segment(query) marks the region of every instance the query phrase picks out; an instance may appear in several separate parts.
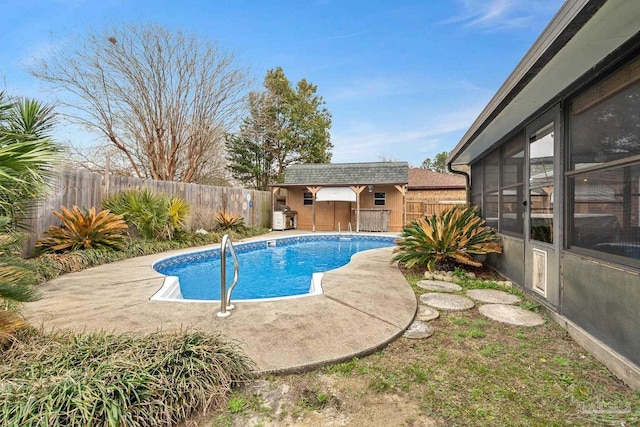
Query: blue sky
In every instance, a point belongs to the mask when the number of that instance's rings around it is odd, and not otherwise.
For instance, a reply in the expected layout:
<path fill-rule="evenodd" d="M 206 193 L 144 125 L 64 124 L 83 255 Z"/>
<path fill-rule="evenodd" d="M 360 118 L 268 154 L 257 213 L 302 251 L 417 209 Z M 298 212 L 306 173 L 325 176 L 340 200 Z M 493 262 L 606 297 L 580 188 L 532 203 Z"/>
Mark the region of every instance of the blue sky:
<path fill-rule="evenodd" d="M 382 159 L 404 160 L 415 166 L 443 151 L 450 151 L 562 5 L 562 0 L 343 0 L 289 1 L 269 0 L 155 1 L 86 0 L 0 0 L 4 26 L 0 36 L 0 87 L 11 95 L 32 97 L 55 104 L 55 95 L 28 73 L 28 67 L 69 41 L 71 35 L 109 23 L 153 23 L 193 33 L 219 43 L 221 47 L 234 53 L 240 64 L 249 67 L 258 90 L 267 71 L 280 65 L 293 85 L 302 77 L 315 84 L 332 116 L 333 162 L 378 161 Z M 100 138 L 70 126 L 59 126 L 54 136 L 61 142 L 101 143 Z"/>

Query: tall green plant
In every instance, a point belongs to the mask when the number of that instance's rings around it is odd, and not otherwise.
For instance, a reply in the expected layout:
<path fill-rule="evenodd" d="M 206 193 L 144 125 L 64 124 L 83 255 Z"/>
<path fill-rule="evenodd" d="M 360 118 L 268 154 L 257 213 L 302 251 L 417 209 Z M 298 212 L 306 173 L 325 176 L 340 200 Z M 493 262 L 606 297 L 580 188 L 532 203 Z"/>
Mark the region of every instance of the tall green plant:
<path fill-rule="evenodd" d="M 38 299 L 38 294 L 31 285 L 34 280 L 33 273 L 27 268 L 25 263 L 18 255 L 25 235 L 6 231 L 6 227 L 9 222 L 9 218 L 1 217 L 0 223 L 0 243 L 0 345 L 4 344 L 17 330 L 26 327 L 26 323 L 16 310 L 18 303 L 33 301 Z"/>
<path fill-rule="evenodd" d="M 43 196 L 47 188 L 45 180 L 51 165 L 58 160 L 58 149 L 49 138 L 49 131 L 55 122 L 55 117 L 51 108 L 34 100 L 24 100 L 17 102 L 10 100 L 4 92 L 0 92 L 0 215 L 11 218 L 14 224 L 18 223 L 19 215 L 27 211 L 32 201 Z"/>
<path fill-rule="evenodd" d="M 426 266 L 430 271 L 434 271 L 439 261 L 450 261 L 474 267 L 480 267 L 484 264 L 473 256 L 502 252 L 501 238 L 496 234 L 494 229 L 485 226 L 485 221 L 480 217 L 475 209 L 465 206 L 457 206 L 439 215 L 434 214 L 429 218 L 422 218 L 412 222 L 403 230 L 401 238 L 397 242 L 397 246 L 393 260 L 401 262 L 408 268 L 416 266 Z"/>
<path fill-rule="evenodd" d="M 176 197 L 172 198 L 146 189 L 126 191 L 111 197 L 103 202 L 102 207 L 109 210 L 115 214 L 122 215 L 127 224 L 144 239 L 153 240 L 173 239 L 176 231 L 182 228 L 189 211 L 189 204 L 181 198 Z"/>
<path fill-rule="evenodd" d="M 126 242 L 126 232 L 127 226 L 121 215 L 115 215 L 105 210 L 96 213 L 96 209 L 92 208 L 88 211 L 82 212 L 78 206 L 74 206 L 70 209 L 61 206 L 60 212 L 52 212 L 62 223 L 62 227 L 52 226 L 44 233 L 48 236 L 38 240 L 35 246 L 51 252 L 63 252 L 81 249 L 112 249 L 119 250 L 123 249 Z"/>

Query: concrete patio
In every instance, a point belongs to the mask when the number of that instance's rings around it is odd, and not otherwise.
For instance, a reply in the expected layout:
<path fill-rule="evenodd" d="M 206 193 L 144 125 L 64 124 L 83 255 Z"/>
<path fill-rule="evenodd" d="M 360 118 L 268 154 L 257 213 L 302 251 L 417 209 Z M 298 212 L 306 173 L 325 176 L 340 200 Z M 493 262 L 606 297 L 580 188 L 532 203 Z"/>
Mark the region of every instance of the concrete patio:
<path fill-rule="evenodd" d="M 183 303 L 150 301 L 150 297 L 161 287 L 164 277 L 151 268 L 153 261 L 166 257 L 167 253 L 139 257 L 64 275 L 41 286 L 42 300 L 25 305 L 23 312 L 29 323 L 47 329 L 70 329 L 76 331 L 90 331 L 103 330 L 118 333 L 144 333 L 185 329 L 219 332 L 229 339 L 236 340 L 245 353 L 256 362 L 258 372 L 294 372 L 309 369 L 331 362 L 342 361 L 374 352 L 400 336 L 413 320 L 417 307 L 415 294 L 395 264 L 390 264 L 392 247 L 356 253 L 347 266 L 325 273 L 323 280 L 324 295 L 263 302 L 239 302 L 229 318 L 218 318 L 219 303 Z M 272 238 L 284 233 L 272 233 L 261 238 Z"/>

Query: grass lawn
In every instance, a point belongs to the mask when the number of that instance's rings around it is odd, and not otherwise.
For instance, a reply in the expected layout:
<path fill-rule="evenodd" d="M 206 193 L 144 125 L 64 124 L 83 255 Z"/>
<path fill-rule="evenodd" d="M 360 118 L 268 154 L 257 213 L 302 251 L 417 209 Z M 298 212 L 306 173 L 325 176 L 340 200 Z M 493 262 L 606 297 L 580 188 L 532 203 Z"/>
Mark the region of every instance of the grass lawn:
<path fill-rule="evenodd" d="M 483 316 L 475 309 L 452 313 L 440 310 L 441 316 L 432 322 L 436 333 L 426 340 L 398 339 L 383 350 L 371 356 L 301 374 L 262 378 L 233 393 L 226 409 L 191 422 L 199 426 L 279 426 L 284 425 L 317 426 L 520 426 L 608 425 L 627 426 L 640 424 L 640 393 L 634 392 L 617 379 L 600 363 L 580 347 L 556 324 L 547 317 L 544 325 L 530 328 L 501 324 Z M 414 285 L 422 276 L 408 273 L 407 277 L 417 295 L 426 292 Z M 476 281 L 463 282 L 464 288 L 488 286 Z M 535 310 L 537 305 L 526 301 L 522 306 Z M 512 292 L 522 295 L 516 288 Z"/>

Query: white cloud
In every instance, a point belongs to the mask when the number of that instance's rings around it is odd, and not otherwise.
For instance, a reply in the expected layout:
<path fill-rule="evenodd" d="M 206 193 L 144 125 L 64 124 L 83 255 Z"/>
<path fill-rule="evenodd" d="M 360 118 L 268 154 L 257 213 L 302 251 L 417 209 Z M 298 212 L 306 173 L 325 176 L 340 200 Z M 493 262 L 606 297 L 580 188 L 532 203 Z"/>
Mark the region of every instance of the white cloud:
<path fill-rule="evenodd" d="M 540 19 L 548 20 L 548 15 L 557 11 L 562 4 L 563 0 L 459 0 L 460 13 L 442 22 L 444 24 L 460 24 L 463 29 L 493 32 L 507 30 L 531 28 Z"/>
<path fill-rule="evenodd" d="M 348 125 L 348 131 L 339 131 L 332 132 L 332 141 L 334 145 L 332 162 L 349 162 L 378 161 L 382 158 L 406 161 L 413 165 L 419 165 L 427 157 L 433 157 L 436 153 L 453 149 L 458 140 L 457 134 L 466 131 L 481 110 L 483 104 L 437 115 L 427 114 L 420 124 L 415 124 L 415 127 L 402 129 L 385 129 L 376 123 L 364 122 Z"/>

